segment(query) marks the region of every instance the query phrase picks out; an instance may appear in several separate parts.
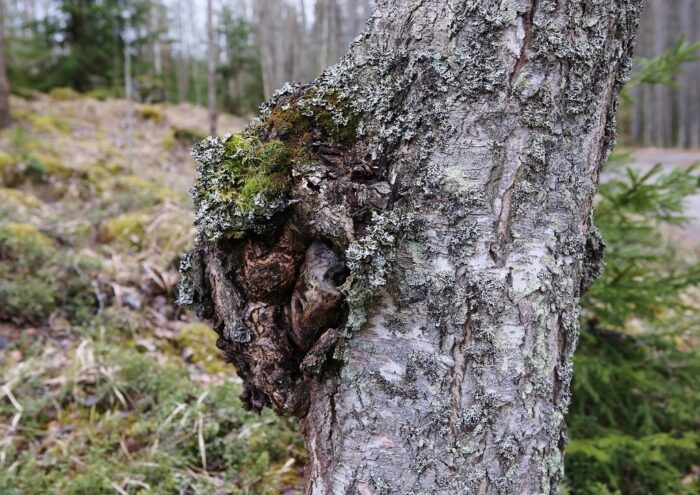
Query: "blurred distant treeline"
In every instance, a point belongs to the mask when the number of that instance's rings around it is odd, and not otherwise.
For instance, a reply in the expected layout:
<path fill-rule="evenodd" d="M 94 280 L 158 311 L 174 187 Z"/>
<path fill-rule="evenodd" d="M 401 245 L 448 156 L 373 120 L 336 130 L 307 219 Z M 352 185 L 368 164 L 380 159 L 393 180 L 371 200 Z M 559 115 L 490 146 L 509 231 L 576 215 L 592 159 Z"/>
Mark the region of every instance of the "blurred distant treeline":
<path fill-rule="evenodd" d="M 135 94 L 143 99 L 164 99 L 174 102 L 207 103 L 207 41 L 206 4 L 205 0 L 1 0 L 4 4 L 3 22 L 5 27 L 9 75 L 13 91 L 32 90 L 47 91 L 57 87 L 68 87 L 102 97 L 123 95 L 126 55 L 131 60 Z M 213 7 L 214 51 L 218 108 L 240 114 L 254 111 L 260 102 L 286 81 L 311 79 L 345 52 L 353 38 L 359 33 L 373 5 L 373 0 L 214 0 Z"/>
<path fill-rule="evenodd" d="M 14 92 L 29 89 L 47 91 L 57 87 L 68 87 L 100 97 L 124 95 L 125 56 L 131 58 L 134 94 L 140 99 L 207 104 L 207 57 L 213 57 L 216 70 L 216 105 L 218 109 L 238 114 L 254 113 L 260 103 L 285 82 L 310 80 L 345 53 L 353 38 L 360 33 L 375 0 L 213 0 L 213 51 L 207 50 L 206 0 L 0 0 L 4 5 L 3 23 L 5 27 L 9 77 Z M 636 86 L 629 94 L 621 115 L 621 131 L 627 143 L 651 146 L 700 147 L 700 61 L 695 61 L 668 83 Z M 658 57 L 683 38 L 686 43 L 700 40 L 700 0 L 648 0 L 640 31 L 637 55 L 646 58 Z"/>
<path fill-rule="evenodd" d="M 700 147 L 700 60 L 687 65 L 685 69 L 674 77 L 672 85 L 640 85 L 633 90 L 634 101 L 630 105 L 625 115 L 623 131 L 632 144 L 663 147 L 695 148 Z M 697 42 L 700 38 L 700 0 L 647 0 L 640 28 L 636 54 L 641 57 L 651 58 L 660 56 L 682 37 L 687 42 Z"/>

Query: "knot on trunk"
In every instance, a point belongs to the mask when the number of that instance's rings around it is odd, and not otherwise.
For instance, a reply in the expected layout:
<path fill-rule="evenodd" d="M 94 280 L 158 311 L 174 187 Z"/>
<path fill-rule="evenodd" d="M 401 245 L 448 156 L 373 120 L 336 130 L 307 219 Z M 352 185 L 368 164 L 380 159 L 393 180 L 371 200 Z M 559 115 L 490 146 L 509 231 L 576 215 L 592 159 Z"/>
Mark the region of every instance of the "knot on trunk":
<path fill-rule="evenodd" d="M 323 243 L 316 241 L 307 249 L 305 261 L 295 287 L 291 302 L 292 338 L 298 349 L 304 352 L 308 351 L 316 341 L 320 333 L 336 324 L 339 316 L 339 310 L 343 301 L 343 296 L 336 286 L 342 284 L 344 278 L 345 268 L 336 254 Z"/>
<path fill-rule="evenodd" d="M 344 261 L 327 243 L 314 239 L 296 227 L 290 219 L 277 235 L 257 236 L 242 240 L 222 240 L 207 248 L 203 261 L 215 306 L 214 325 L 220 337 L 217 343 L 229 362 L 233 363 L 245 384 L 242 398 L 248 409 L 257 410 L 268 405 L 278 412 L 303 416 L 307 410 L 309 381 L 322 370 L 338 339 L 336 327 L 342 323 L 347 311 L 343 295 L 338 288 L 345 280 L 347 272 Z"/>
<path fill-rule="evenodd" d="M 212 320 L 219 337 L 217 344 L 244 382 L 243 402 L 254 411 L 268 405 L 278 412 L 305 416 L 312 381 L 322 374 L 345 328 L 357 329 L 364 317 L 362 306 L 386 279 L 385 264 L 392 259 L 398 234 L 382 214 L 391 209 L 395 191 L 388 181 L 384 154 L 367 146 L 371 137 L 361 137 L 361 116 L 348 93 L 334 89 L 311 86 L 288 86 L 264 107 L 262 114 L 242 134 L 208 139 L 192 151 L 201 164 L 193 192 L 199 243 L 183 261 L 180 302 L 196 307 L 200 316 Z"/>

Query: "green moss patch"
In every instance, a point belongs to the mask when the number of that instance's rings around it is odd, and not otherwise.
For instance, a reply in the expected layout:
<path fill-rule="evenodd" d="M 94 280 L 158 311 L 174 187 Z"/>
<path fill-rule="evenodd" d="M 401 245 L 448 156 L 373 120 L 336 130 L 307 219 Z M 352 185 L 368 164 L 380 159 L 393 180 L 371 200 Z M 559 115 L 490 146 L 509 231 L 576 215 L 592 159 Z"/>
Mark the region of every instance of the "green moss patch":
<path fill-rule="evenodd" d="M 206 372 L 212 373 L 224 372 L 231 369 L 226 366 L 222 356 L 217 351 L 216 342 L 217 336 L 213 329 L 204 324 L 198 323 L 192 323 L 183 327 L 175 338 L 175 342 L 182 352 L 190 354 L 190 358 L 192 362 L 201 366 Z"/>
<path fill-rule="evenodd" d="M 79 99 L 82 95 L 73 89 L 69 87 L 58 87 L 52 89 L 49 93 L 50 98 L 57 101 L 63 101 Z"/>
<path fill-rule="evenodd" d="M 85 273 L 90 273 L 92 266 L 73 254 L 57 251 L 53 241 L 30 224 L 19 223 L 0 223 L 0 302 L 0 321 L 12 321 L 18 323 L 44 324 L 54 312 L 58 312 L 75 321 L 81 321 L 92 314 L 96 302 L 90 280 Z"/>
<path fill-rule="evenodd" d="M 303 97 L 291 102 L 274 106 L 266 117 L 266 122 L 280 139 L 290 143 L 293 150 L 300 154 L 306 153 L 305 146 L 313 140 L 322 139 L 329 141 L 334 144 L 349 146 L 353 144 L 357 138 L 357 132 L 359 124 L 359 116 L 343 98 L 337 92 L 319 94 L 315 89 L 307 92 Z"/>
<path fill-rule="evenodd" d="M 160 107 L 156 105 L 140 105 L 136 112 L 139 118 L 156 123 L 157 124 L 161 124 L 165 122 L 165 118 L 162 112 Z"/>
<path fill-rule="evenodd" d="M 101 226 L 98 233 L 98 241 L 102 243 L 110 243 L 116 241 L 125 242 L 128 244 L 139 245 L 143 238 L 145 230 L 150 220 L 148 215 L 141 213 L 128 213 L 106 220 Z"/>
<path fill-rule="evenodd" d="M 262 141 L 255 137 L 239 135 L 232 135 L 223 139 L 209 138 L 193 148 L 193 154 L 200 163 L 198 177 L 192 192 L 197 211 L 195 223 L 206 237 L 211 240 L 223 237 L 236 237 L 249 230 L 261 233 L 268 229 L 274 217 L 288 206 L 288 193 L 290 189 L 290 175 L 291 159 L 289 150 L 281 140 Z"/>
<path fill-rule="evenodd" d="M 304 463 L 305 455 L 298 433 L 290 420 L 276 417 L 270 410 L 253 419 L 244 409 L 240 401 L 241 386 L 231 379 L 213 385 L 203 385 L 195 380 L 181 362 L 142 354 L 131 349 L 85 338 L 80 344 L 61 350 L 50 347 L 36 357 L 18 364 L 10 359 L 0 362 L 0 371 L 12 390 L 12 396 L 23 408 L 18 428 L 5 436 L 3 466 L 0 472 L 0 494 L 58 493 L 68 495 L 90 494 L 95 495 L 121 493 L 163 495 L 177 493 L 215 493 L 225 486 L 225 493 L 238 495 L 282 493 L 301 484 L 296 466 Z M 0 400 L 0 420 L 5 424 L 11 423 L 17 412 L 10 400 Z M 116 334 L 111 327 L 107 334 Z"/>

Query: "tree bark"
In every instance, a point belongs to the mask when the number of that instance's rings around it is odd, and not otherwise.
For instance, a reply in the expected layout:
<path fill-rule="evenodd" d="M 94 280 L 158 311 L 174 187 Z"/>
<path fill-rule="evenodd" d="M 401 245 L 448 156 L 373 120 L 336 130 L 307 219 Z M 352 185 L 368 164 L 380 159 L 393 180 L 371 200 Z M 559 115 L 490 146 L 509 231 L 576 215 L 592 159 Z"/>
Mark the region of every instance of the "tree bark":
<path fill-rule="evenodd" d="M 254 4 L 257 26 L 258 42 L 260 53 L 260 57 L 262 68 L 263 87 L 265 98 L 270 98 L 274 89 L 274 85 L 276 70 L 276 61 L 271 39 L 270 3 L 269 0 L 260 0 Z"/>
<path fill-rule="evenodd" d="M 602 243 L 590 219 L 600 167 L 614 144 L 616 99 L 627 74 L 642 0 L 456 0 L 450 1 L 380 0 L 367 28 L 345 57 L 309 86 L 284 86 L 240 138 L 211 139 L 193 150 L 202 166 L 193 192 L 200 241 L 183 262 L 180 301 L 198 308 L 200 316 L 212 319 L 219 345 L 244 381 L 243 400 L 251 410 L 267 406 L 300 419 L 310 457 L 305 472 L 307 494 L 437 494 L 554 493 L 561 478 L 572 358 L 577 339 L 579 297 L 599 272 Z M 275 184 L 262 188 L 249 200 L 253 183 Z M 262 166 L 246 171 L 245 162 Z"/>
<path fill-rule="evenodd" d="M 162 45 L 161 41 L 162 37 L 161 6 L 155 2 L 150 4 L 150 28 L 153 39 L 152 49 L 153 53 L 153 65 L 154 75 L 158 78 L 162 78 L 163 68 Z"/>
<path fill-rule="evenodd" d="M 0 0 L 0 129 L 9 126 L 11 122 L 11 118 L 9 102 L 10 92 L 10 85 L 7 72 L 5 57 L 5 35 L 4 31 L 5 27 L 5 13 L 3 0 Z"/>
<path fill-rule="evenodd" d="M 688 82 L 691 88 L 691 95 L 690 102 L 691 108 L 695 109 L 700 108 L 700 87 L 697 83 L 700 78 L 700 62 L 694 62 L 688 70 L 689 77 Z M 689 145 L 693 148 L 700 148 L 700 112 L 695 111 L 690 119 L 689 138 Z M 688 35 L 689 41 L 696 41 L 700 40 L 700 7 L 697 2 L 694 2 L 692 15 L 694 20 L 691 31 Z"/>

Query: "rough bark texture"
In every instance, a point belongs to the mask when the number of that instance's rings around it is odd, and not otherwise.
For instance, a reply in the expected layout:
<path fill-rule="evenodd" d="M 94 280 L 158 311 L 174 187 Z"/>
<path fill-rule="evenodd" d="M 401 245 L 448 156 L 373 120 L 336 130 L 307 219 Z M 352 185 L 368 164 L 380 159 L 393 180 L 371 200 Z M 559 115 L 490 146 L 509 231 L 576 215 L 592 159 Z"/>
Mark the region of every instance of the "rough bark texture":
<path fill-rule="evenodd" d="M 579 297 L 599 272 L 602 244 L 591 222 L 592 202 L 601 165 L 614 142 L 616 97 L 628 71 L 642 0 L 380 0 L 365 32 L 342 61 L 308 86 L 284 86 L 242 136 L 209 139 L 195 149 L 201 172 L 193 190 L 201 240 L 183 263 L 181 299 L 215 322 L 220 346 L 245 382 L 244 402 L 253 410 L 266 406 L 300 418 L 310 456 L 306 472 L 307 494 L 371 494 L 554 493 L 561 476 L 573 351 L 577 340 Z"/>

